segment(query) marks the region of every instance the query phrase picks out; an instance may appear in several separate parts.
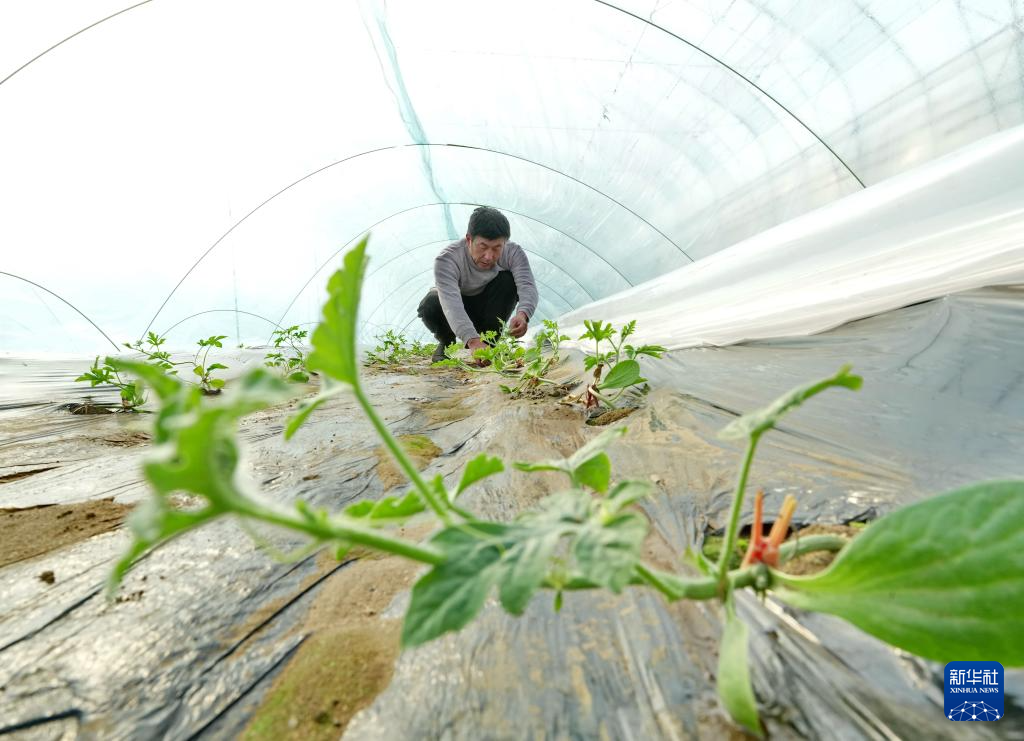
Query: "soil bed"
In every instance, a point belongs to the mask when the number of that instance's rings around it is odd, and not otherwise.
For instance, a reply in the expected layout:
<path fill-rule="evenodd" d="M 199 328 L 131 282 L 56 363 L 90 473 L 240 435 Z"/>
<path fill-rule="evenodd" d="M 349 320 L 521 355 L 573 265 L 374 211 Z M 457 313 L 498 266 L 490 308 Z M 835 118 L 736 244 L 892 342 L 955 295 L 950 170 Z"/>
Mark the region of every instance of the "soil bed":
<path fill-rule="evenodd" d="M 22 508 L 0 508 L 0 530 L 4 535 L 0 542 L 0 567 L 49 552 L 82 541 L 120 526 L 133 506 L 114 502 L 112 498 L 65 505 L 56 504 Z"/>

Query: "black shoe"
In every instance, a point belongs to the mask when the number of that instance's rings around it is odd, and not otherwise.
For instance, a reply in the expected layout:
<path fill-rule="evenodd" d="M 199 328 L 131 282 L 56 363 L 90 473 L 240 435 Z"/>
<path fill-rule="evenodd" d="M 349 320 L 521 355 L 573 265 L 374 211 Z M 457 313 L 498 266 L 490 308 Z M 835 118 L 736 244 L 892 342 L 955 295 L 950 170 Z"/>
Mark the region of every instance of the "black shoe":
<path fill-rule="evenodd" d="M 446 359 L 445 351 L 446 347 L 442 343 L 438 342 L 436 347 L 432 354 L 431 358 L 431 362 L 435 363 Z"/>

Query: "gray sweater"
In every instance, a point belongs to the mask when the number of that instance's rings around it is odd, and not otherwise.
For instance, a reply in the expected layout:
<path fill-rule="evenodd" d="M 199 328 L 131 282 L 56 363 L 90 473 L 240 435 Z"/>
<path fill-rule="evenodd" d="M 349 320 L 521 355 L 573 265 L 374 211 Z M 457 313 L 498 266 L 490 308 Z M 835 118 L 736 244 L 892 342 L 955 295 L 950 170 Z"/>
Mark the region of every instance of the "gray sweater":
<path fill-rule="evenodd" d="M 472 296 L 480 294 L 488 283 L 504 270 L 512 271 L 519 299 L 517 311 L 522 311 L 531 319 L 537 307 L 538 294 L 533 275 L 525 251 L 517 244 L 510 241 L 505 244 L 495 267 L 489 270 L 482 270 L 473 263 L 465 239 L 461 239 L 445 247 L 435 260 L 434 269 L 435 285 L 443 311 L 454 333 L 463 343 L 480 335 L 465 310 L 461 295 Z"/>

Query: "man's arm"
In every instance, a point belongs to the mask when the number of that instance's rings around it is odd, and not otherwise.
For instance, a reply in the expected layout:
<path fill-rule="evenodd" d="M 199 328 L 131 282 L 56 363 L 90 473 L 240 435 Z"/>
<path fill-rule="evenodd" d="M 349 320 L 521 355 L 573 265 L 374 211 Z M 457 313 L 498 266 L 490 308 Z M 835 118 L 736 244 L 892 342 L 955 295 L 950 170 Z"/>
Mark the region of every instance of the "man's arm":
<path fill-rule="evenodd" d="M 458 275 L 456 267 L 452 262 L 440 256 L 434 262 L 434 278 L 441 306 L 445 316 L 454 333 L 464 343 L 474 338 L 478 338 L 479 334 L 465 309 L 458 281 Z"/>
<path fill-rule="evenodd" d="M 513 275 L 519 300 L 517 312 L 522 311 L 526 316 L 528 322 L 536 311 L 538 300 L 538 292 L 532 270 L 525 252 L 520 246 L 516 244 L 516 249 L 510 251 L 508 263 L 508 267 Z"/>

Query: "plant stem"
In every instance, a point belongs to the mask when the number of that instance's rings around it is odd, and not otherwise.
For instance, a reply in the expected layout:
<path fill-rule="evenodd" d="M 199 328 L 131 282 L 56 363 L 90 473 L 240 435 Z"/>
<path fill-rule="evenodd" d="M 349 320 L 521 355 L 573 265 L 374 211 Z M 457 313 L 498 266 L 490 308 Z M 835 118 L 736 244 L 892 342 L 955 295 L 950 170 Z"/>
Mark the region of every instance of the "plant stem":
<path fill-rule="evenodd" d="M 851 540 L 841 535 L 819 534 L 821 535 L 811 535 L 796 539 L 783 544 L 779 549 L 779 559 L 780 565 L 796 557 L 807 553 L 821 551 L 839 551 Z"/>
<path fill-rule="evenodd" d="M 398 464 L 420 494 L 439 518 L 447 525 L 452 524 L 447 510 L 442 503 L 426 483 L 405 452 L 378 415 L 358 382 L 351 385 L 357 401 Z"/>
<path fill-rule="evenodd" d="M 265 522 L 304 532 L 323 541 L 343 541 L 372 548 L 423 563 L 434 565 L 439 565 L 446 560 L 443 554 L 432 548 L 389 536 L 378 531 L 345 524 L 330 520 L 315 521 L 277 511 L 247 502 L 236 509 L 240 514 Z"/>
<path fill-rule="evenodd" d="M 736 542 L 736 538 L 746 485 L 755 450 L 760 437 L 761 432 L 754 432 L 750 437 L 742 465 L 740 469 L 733 499 L 729 522 L 723 543 L 717 570 L 717 579 L 720 586 L 725 587 L 730 557 Z"/>

